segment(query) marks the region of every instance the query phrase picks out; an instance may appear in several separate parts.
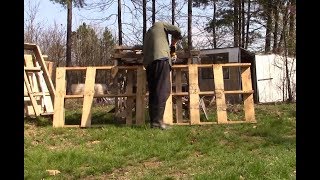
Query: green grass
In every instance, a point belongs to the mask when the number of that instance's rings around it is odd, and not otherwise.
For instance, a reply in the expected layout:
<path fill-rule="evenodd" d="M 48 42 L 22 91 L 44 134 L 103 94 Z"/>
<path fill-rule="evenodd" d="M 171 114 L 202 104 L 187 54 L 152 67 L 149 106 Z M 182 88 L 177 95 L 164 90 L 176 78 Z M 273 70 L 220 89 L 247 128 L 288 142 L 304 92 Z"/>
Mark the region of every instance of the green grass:
<path fill-rule="evenodd" d="M 175 126 L 169 130 L 150 129 L 148 125 L 140 126 L 130 126 L 120 125 L 115 122 L 112 115 L 107 113 L 105 109 L 95 108 L 93 112 L 93 120 L 99 124 L 106 123 L 104 127 L 83 129 L 79 128 L 53 128 L 51 120 L 41 117 L 34 119 L 25 119 L 25 148 L 24 163 L 25 167 L 24 174 L 25 179 L 139 179 L 151 180 L 188 179 L 208 179 L 231 180 L 235 179 L 258 180 L 279 180 L 296 179 L 296 115 L 295 104 L 278 104 L 274 105 L 255 105 L 257 124 L 241 124 L 189 126 Z M 66 122 L 80 124 L 81 109 L 66 111 Z M 57 170 L 61 173 L 55 175 L 51 175 L 45 170 Z M 210 117 L 215 116 L 210 113 Z"/>

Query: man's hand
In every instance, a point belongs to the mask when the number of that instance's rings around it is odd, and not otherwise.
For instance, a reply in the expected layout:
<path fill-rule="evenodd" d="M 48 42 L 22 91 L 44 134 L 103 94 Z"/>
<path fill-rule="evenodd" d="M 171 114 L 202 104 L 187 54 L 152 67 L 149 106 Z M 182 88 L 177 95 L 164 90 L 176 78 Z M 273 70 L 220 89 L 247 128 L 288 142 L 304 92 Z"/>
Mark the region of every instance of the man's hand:
<path fill-rule="evenodd" d="M 176 46 L 174 45 L 170 45 L 170 54 L 177 52 L 176 51 Z"/>
<path fill-rule="evenodd" d="M 171 45 L 170 48 L 170 53 L 172 61 L 173 62 L 175 62 L 177 59 L 176 50 L 176 46 L 175 45 Z"/>

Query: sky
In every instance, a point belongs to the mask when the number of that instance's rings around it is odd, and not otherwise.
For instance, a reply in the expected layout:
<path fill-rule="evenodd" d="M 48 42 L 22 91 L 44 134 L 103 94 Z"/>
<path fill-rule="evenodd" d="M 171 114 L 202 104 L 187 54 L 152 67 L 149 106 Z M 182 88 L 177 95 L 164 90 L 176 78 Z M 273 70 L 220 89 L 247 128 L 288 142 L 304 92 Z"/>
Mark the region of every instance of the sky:
<path fill-rule="evenodd" d="M 54 3 L 49 0 L 24 0 L 24 16 L 25 22 L 28 18 L 28 11 L 30 14 L 30 7 L 37 7 L 37 12 L 35 20 L 43 25 L 47 27 L 53 27 L 54 23 L 56 23 L 66 29 L 67 23 L 67 10 L 62 5 Z M 89 25 L 97 26 L 102 28 L 107 27 L 112 33 L 116 38 L 117 34 L 117 16 L 112 16 L 111 20 L 106 21 L 102 22 L 100 21 L 92 20 L 93 18 L 100 19 L 108 15 L 113 14 L 117 14 L 117 3 L 113 3 L 108 10 L 101 12 L 96 8 L 94 11 L 90 10 L 74 8 L 72 12 L 73 14 L 72 30 L 74 31 L 84 22 Z M 122 16 L 124 37 L 129 43 L 136 34 L 130 34 L 138 31 L 131 31 L 140 26 L 141 29 L 142 25 L 142 19 L 138 21 L 133 19 L 130 10 L 135 9 L 128 3 L 123 7 L 127 7 L 122 10 L 123 15 Z M 193 25 L 192 33 L 193 35 L 192 39 L 194 45 L 198 45 L 202 47 L 206 46 L 207 42 L 208 34 L 203 32 L 203 30 L 196 29 Z M 198 10 L 195 8 L 193 8 L 193 14 L 196 14 L 204 16 L 211 15 L 213 11 L 209 9 L 203 10 L 205 9 Z M 187 32 L 187 16 L 186 14 L 179 18 L 182 26 L 181 28 L 185 35 Z M 183 13 L 187 13 L 186 5 L 184 7 Z M 171 12 L 163 14 L 171 17 Z M 198 19 L 194 19 L 193 24 L 198 22 Z M 169 5 L 171 1 L 164 0 L 161 2 L 168 2 Z M 90 2 L 98 1 L 100 0 L 90 0 Z M 129 23 L 134 25 L 132 26 L 128 25 Z M 205 18 L 201 18 L 201 20 L 205 20 Z M 128 31 L 125 29 L 128 28 Z"/>
<path fill-rule="evenodd" d="M 35 6 L 39 5 L 37 9 L 38 9 L 36 16 L 36 21 L 44 24 L 50 26 L 54 24 L 55 21 L 57 24 L 61 24 L 64 26 L 68 25 L 67 24 L 67 10 L 62 5 L 55 3 L 54 3 L 49 0 L 24 0 L 24 17 L 25 21 L 28 18 L 28 14 L 27 14 L 30 8 L 28 7 L 30 7 L 29 3 L 31 3 L 31 7 L 35 7 Z M 78 8 L 73 8 L 73 20 L 72 24 L 73 30 L 77 28 L 82 22 L 89 21 L 84 18 L 92 15 L 92 13 L 83 9 L 80 12 Z"/>
<path fill-rule="evenodd" d="M 29 7 L 37 7 L 36 16 L 35 21 L 47 27 L 51 27 L 56 23 L 60 25 L 66 29 L 67 21 L 67 10 L 62 5 L 54 3 L 49 0 L 24 0 L 24 17 L 25 21 L 29 19 L 28 13 L 32 12 Z M 100 19 L 107 15 L 113 14 L 117 14 L 117 3 L 113 3 L 107 11 L 101 12 L 97 9 L 93 10 L 95 11 L 90 10 L 74 8 L 72 12 L 73 14 L 72 30 L 74 31 L 84 22 L 90 25 L 96 25 L 99 27 L 107 27 L 111 30 L 114 35 L 117 35 L 117 21 L 116 16 L 112 16 L 111 20 L 102 22 L 93 20 L 91 19 L 95 18 Z M 129 11 L 135 8 L 128 2 L 125 7 L 122 11 L 123 30 L 126 31 L 126 29 L 124 28 L 133 29 L 137 27 L 142 27 L 142 20 L 137 22 L 136 20 L 133 21 L 131 17 L 132 13 Z M 185 34 L 187 33 L 186 15 L 179 21 L 186 22 L 182 24 L 185 27 L 181 27 Z M 135 35 L 128 33 L 124 32 L 125 38 L 129 38 Z M 171 11 L 164 15 L 171 16 Z M 127 24 L 132 24 L 137 26 L 128 26 Z M 90 2 L 99 1 L 97 0 L 90 0 Z M 184 11 L 186 14 L 186 5 Z M 167 2 L 166 0 L 160 3 Z M 193 32 L 197 32 L 194 29 Z M 169 6 L 165 8 L 170 8 Z M 167 3 L 170 4 L 170 1 Z"/>

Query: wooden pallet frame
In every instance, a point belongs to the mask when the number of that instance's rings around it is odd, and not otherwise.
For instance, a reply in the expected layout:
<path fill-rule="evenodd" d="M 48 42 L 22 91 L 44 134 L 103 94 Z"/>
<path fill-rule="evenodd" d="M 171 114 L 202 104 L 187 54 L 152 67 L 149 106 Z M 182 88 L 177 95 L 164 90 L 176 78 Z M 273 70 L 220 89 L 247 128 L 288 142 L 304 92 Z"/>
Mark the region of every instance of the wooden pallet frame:
<path fill-rule="evenodd" d="M 181 84 L 179 84 L 181 76 L 176 76 L 176 87 L 178 91 L 174 93 L 171 93 L 167 101 L 164 117 L 165 123 L 179 125 L 194 125 L 211 124 L 246 123 L 256 123 L 255 116 L 252 85 L 251 82 L 250 63 L 230 63 L 226 64 L 200 64 L 178 65 L 173 65 L 173 69 L 178 69 L 177 74 L 181 73 L 181 69 L 186 68 L 188 69 L 189 79 L 189 92 L 181 92 Z M 99 67 L 58 67 L 56 71 L 56 92 L 54 106 L 53 127 L 91 127 L 91 111 L 93 98 L 100 97 L 127 97 L 127 106 L 132 107 L 134 97 L 136 100 L 136 124 L 141 125 L 145 123 L 145 97 L 147 96 L 146 89 L 146 73 L 143 66 L 118 66 L 117 69 L 137 70 L 137 88 L 136 93 L 127 91 L 125 94 L 111 95 L 103 95 L 95 96 L 94 94 L 95 74 L 97 69 L 112 70 L 115 66 L 101 66 Z M 83 95 L 66 95 L 66 70 L 86 70 L 85 90 Z M 227 115 L 227 107 L 225 99 L 225 94 L 243 94 L 244 98 L 244 108 L 245 120 L 229 121 Z M 65 115 L 64 103 L 67 98 L 83 98 L 83 107 L 81 121 L 81 125 L 65 125 Z M 216 95 L 217 111 L 217 122 L 200 122 L 200 95 Z M 190 114 L 190 122 L 186 123 L 181 122 L 179 119 L 173 124 L 173 110 L 172 96 L 185 96 L 185 95 L 189 96 L 190 104 L 189 108 Z M 224 89 L 223 72 L 222 67 L 241 67 L 241 74 L 242 90 L 226 91 Z M 207 68 L 209 67 L 213 68 L 215 89 L 214 91 L 210 91 L 200 92 L 198 84 L 198 68 L 202 68 Z M 126 124 L 131 125 L 132 123 L 131 111 L 127 113 Z M 181 117 L 181 105 L 177 107 L 178 118 Z M 132 83 L 129 82 L 129 86 L 132 87 Z"/>
<path fill-rule="evenodd" d="M 134 98 L 136 101 L 136 108 L 135 116 L 137 125 L 141 125 L 145 123 L 145 116 L 144 112 L 146 91 L 146 80 L 145 71 L 142 66 L 117 66 L 116 69 L 126 69 L 131 75 L 136 69 L 137 77 L 137 88 L 136 93 L 132 93 L 132 88 L 127 88 L 127 92 L 123 94 L 114 94 L 98 95 L 94 95 L 94 90 L 95 78 L 96 70 L 108 70 L 112 71 L 116 66 L 101 66 L 99 67 L 58 67 L 56 70 L 56 93 L 54 105 L 53 127 L 92 127 L 91 122 L 92 106 L 93 98 L 104 97 L 127 97 L 127 101 L 126 124 L 132 124 L 133 117 L 132 116 L 132 109 Z M 81 70 L 86 71 L 86 75 L 85 86 L 83 95 L 66 95 L 66 71 L 74 71 L 77 70 Z M 65 125 L 65 111 L 64 104 L 65 100 L 70 98 L 83 98 L 83 105 L 81 121 L 81 125 Z M 133 87 L 132 81 L 128 83 L 128 87 Z M 99 124 L 94 126 L 100 126 Z"/>
<path fill-rule="evenodd" d="M 173 109 L 169 107 L 172 106 L 172 96 L 176 97 L 176 122 L 173 121 L 173 114 L 170 110 L 165 112 L 164 119 L 166 123 L 173 125 L 194 125 L 217 124 L 249 123 L 256 123 L 254 106 L 253 95 L 254 92 L 252 88 L 251 73 L 250 68 L 252 63 L 228 63 L 224 64 L 200 64 L 178 65 L 173 65 L 173 69 L 175 69 L 176 75 L 175 84 L 176 88 L 176 92 L 172 93 L 171 94 L 168 100 L 166 109 Z M 245 118 L 241 120 L 232 120 L 228 119 L 227 112 L 227 106 L 225 96 L 227 94 L 243 94 L 244 104 L 244 110 Z M 201 106 L 200 95 L 208 95 L 215 96 L 216 100 L 217 108 L 217 122 L 200 122 L 200 110 Z M 229 91 L 224 90 L 223 67 L 239 67 L 241 70 L 241 81 L 242 89 Z M 213 68 L 214 77 L 213 82 L 215 86 L 215 91 L 200 91 L 198 84 L 198 68 Z M 182 122 L 182 104 L 181 100 L 179 100 L 181 96 L 189 96 L 189 113 L 190 113 L 188 122 Z M 189 92 L 181 92 L 181 73 L 183 69 L 187 69 L 189 77 Z"/>
<path fill-rule="evenodd" d="M 42 55 L 40 48 L 36 44 L 24 43 L 24 50 L 27 50 L 31 52 L 30 54 L 25 54 L 24 57 L 25 64 L 24 69 L 24 85 L 25 93 L 24 97 L 25 105 L 25 116 L 53 115 L 53 103 L 55 94 L 55 90 L 53 84 L 51 80 L 52 62 L 46 62 L 44 59 L 45 55 Z M 35 58 L 33 59 L 31 54 L 34 54 Z M 43 104 L 40 102 L 43 101 Z"/>

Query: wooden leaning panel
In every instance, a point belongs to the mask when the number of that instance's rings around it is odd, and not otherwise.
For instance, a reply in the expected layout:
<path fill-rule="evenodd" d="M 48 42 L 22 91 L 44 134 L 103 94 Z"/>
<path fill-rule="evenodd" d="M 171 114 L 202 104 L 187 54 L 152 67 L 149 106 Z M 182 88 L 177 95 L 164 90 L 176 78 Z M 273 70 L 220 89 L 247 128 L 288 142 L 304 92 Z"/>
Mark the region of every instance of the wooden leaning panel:
<path fill-rule="evenodd" d="M 34 44 L 24 43 L 24 50 L 30 51 L 24 55 L 24 96 L 25 116 L 53 115 L 54 111 L 53 102 L 55 94 L 55 90 L 53 84 L 51 80 L 51 76 L 53 63 L 48 61 L 44 60 L 45 55 L 42 55 L 39 47 Z"/>

